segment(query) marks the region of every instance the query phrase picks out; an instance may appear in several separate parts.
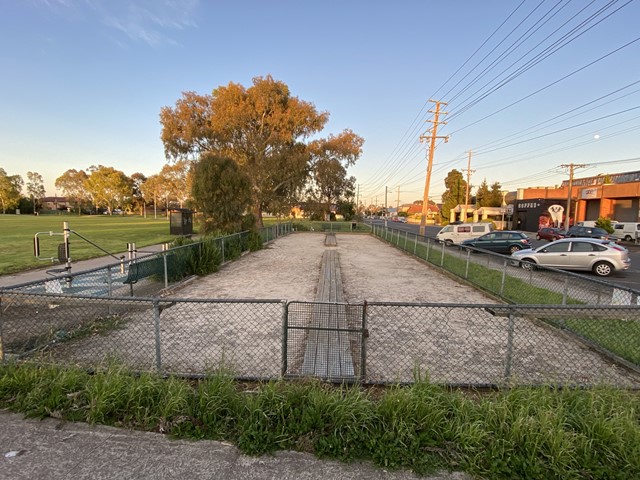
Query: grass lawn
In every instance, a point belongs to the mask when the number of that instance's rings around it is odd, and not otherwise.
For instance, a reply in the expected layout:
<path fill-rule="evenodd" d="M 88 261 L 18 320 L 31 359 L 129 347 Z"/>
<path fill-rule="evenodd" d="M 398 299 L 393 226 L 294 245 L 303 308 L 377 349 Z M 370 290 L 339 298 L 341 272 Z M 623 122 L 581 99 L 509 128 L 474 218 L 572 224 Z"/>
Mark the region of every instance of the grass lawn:
<path fill-rule="evenodd" d="M 136 243 L 137 248 L 169 241 L 173 238 L 169 233 L 169 222 L 164 216 L 157 219 L 140 217 L 136 215 L 124 216 L 94 215 L 86 216 L 64 215 L 42 215 L 38 216 L 28 215 L 0 215 L 0 231 L 2 231 L 2 248 L 0 248 L 0 274 L 4 274 L 52 265 L 49 261 L 35 259 L 33 251 L 33 240 L 36 232 L 46 232 L 63 233 L 63 221 L 69 222 L 69 228 L 77 232 L 111 253 L 127 252 L 127 243 Z M 75 261 L 104 255 L 105 254 L 73 233 L 70 238 L 71 259 Z M 39 235 L 41 257 L 57 257 L 57 245 L 63 242 L 63 235 Z"/>

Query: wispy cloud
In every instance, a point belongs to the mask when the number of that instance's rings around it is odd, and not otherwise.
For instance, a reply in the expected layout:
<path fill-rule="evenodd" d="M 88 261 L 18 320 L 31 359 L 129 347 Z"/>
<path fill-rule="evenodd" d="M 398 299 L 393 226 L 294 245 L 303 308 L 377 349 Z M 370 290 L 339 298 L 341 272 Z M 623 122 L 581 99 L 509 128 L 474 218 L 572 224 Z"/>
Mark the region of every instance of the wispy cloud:
<path fill-rule="evenodd" d="M 81 13 L 85 19 L 93 18 L 107 27 L 124 35 L 130 40 L 136 42 L 143 42 L 153 47 L 169 44 L 174 46 L 179 44 L 175 37 L 177 32 L 190 28 L 196 28 L 195 16 L 200 0 L 56 0 L 39 0 L 40 4 L 60 14 L 63 9 L 68 12 Z"/>

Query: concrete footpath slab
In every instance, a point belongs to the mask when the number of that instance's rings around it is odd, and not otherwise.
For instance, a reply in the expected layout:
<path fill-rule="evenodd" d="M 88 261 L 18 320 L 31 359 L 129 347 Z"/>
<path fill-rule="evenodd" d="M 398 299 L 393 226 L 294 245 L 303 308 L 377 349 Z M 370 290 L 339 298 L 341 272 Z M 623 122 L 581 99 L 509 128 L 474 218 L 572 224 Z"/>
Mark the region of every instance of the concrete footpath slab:
<path fill-rule="evenodd" d="M 242 455 L 237 448 L 226 443 L 206 440 L 195 441 L 173 440 L 161 434 L 79 423 L 69 423 L 54 419 L 25 419 L 20 415 L 0 410 L 0 478 L 13 480 L 32 479 L 177 479 L 191 478 L 195 479 L 262 480 L 270 479 L 321 480 L 334 479 L 373 480 L 377 479 L 402 480 L 424 478 L 442 480 L 470 480 L 471 476 L 461 473 L 445 473 L 421 478 L 407 471 L 387 471 L 368 463 L 344 463 L 320 460 L 310 454 L 287 451 L 256 457 Z"/>

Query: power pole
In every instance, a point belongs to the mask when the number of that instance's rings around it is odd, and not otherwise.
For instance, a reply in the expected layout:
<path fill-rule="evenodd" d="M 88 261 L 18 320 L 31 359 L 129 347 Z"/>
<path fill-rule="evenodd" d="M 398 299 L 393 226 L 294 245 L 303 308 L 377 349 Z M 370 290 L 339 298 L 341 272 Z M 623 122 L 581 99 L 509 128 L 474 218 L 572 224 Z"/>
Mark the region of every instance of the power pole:
<path fill-rule="evenodd" d="M 397 190 L 397 203 L 396 208 L 397 214 L 399 211 L 400 193 L 400 188 L 398 185 Z"/>
<path fill-rule="evenodd" d="M 387 199 L 388 187 L 385 186 L 385 203 L 384 210 L 385 208 L 384 216 L 387 217 L 388 215 L 388 201 Z"/>
<path fill-rule="evenodd" d="M 564 225 L 565 231 L 569 228 L 571 209 L 572 185 L 573 184 L 574 170 L 576 168 L 584 168 L 587 166 L 584 164 L 563 164 L 559 166 L 562 168 L 569 168 L 569 174 L 568 195 L 566 213 Z"/>
<path fill-rule="evenodd" d="M 471 157 L 473 152 L 469 150 L 468 155 L 468 162 L 467 169 L 462 169 L 462 170 L 467 172 L 466 191 L 465 201 L 464 214 L 465 219 L 460 219 L 464 221 L 466 220 L 467 211 L 467 207 L 469 203 L 470 175 L 476 171 L 470 169 Z"/>
<path fill-rule="evenodd" d="M 360 185 L 358 183 L 357 185 L 356 202 L 355 208 L 356 210 L 356 214 L 359 214 L 359 189 Z"/>
<path fill-rule="evenodd" d="M 435 110 L 429 110 L 430 113 L 434 113 L 434 120 L 427 120 L 432 123 L 432 127 L 427 132 L 432 134 L 429 136 L 424 135 L 419 137 L 421 143 L 428 139 L 430 142 L 428 153 L 427 167 L 426 174 L 420 227 L 419 231 L 420 235 L 425 236 L 427 214 L 428 212 L 429 192 L 434 153 L 436 140 L 440 138 L 444 138 L 445 144 L 448 140 L 448 136 L 437 136 L 437 129 L 439 124 L 446 124 L 446 122 L 439 122 L 439 114 L 447 115 L 447 112 L 440 112 L 441 105 L 447 105 L 447 103 L 430 99 L 429 101 L 436 104 Z"/>

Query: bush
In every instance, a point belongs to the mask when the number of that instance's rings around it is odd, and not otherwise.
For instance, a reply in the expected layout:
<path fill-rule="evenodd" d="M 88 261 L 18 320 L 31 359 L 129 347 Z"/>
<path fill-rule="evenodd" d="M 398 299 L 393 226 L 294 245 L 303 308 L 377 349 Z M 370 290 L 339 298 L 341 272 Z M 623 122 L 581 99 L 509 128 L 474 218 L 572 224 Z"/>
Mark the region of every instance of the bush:
<path fill-rule="evenodd" d="M 595 223 L 595 227 L 601 228 L 605 230 L 610 234 L 614 234 L 614 229 L 611 220 L 607 218 L 603 217 L 599 217 Z"/>

